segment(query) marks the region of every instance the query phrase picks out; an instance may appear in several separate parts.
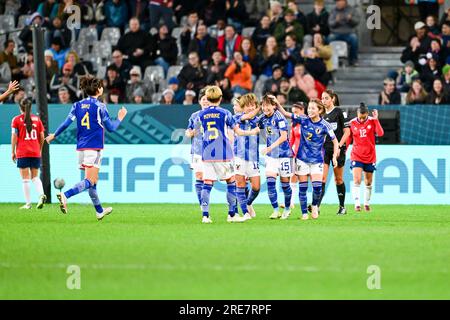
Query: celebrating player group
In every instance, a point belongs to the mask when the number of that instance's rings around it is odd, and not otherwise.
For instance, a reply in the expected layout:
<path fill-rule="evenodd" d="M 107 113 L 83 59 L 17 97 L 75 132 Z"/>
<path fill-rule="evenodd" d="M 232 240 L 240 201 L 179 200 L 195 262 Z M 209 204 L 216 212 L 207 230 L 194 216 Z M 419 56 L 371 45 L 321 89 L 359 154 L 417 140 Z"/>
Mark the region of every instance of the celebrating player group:
<path fill-rule="evenodd" d="M 264 159 L 268 196 L 273 209 L 270 219 L 288 219 L 293 207 L 293 192 L 298 186 L 302 220 L 311 218 L 318 219 L 320 212 L 320 205 L 324 195 L 330 163 L 333 167 L 339 202 L 338 216 L 346 214 L 345 201 L 346 188 L 343 179 L 343 172 L 347 146 L 352 142 L 351 164 L 354 180 L 354 184 L 352 192 L 356 211 L 361 211 L 360 196 L 360 185 L 363 172 L 365 185 L 364 210 L 370 212 L 371 184 L 376 161 L 375 138 L 384 134 L 378 118 L 378 113 L 375 109 L 370 117 L 368 108 L 363 104 L 359 106 L 356 118 L 346 122 L 343 111 L 339 107 L 339 98 L 331 89 L 324 92 L 321 99 L 312 99 L 307 106 L 300 103 L 293 106 L 292 113 L 286 111 L 274 96 L 265 94 L 260 103 L 253 93 L 246 94 L 233 101 L 234 114 L 220 106 L 222 93 L 219 87 L 210 86 L 201 90 L 199 98 L 201 109 L 190 116 L 186 136 L 192 138 L 192 165 L 196 179 L 195 187 L 202 214 L 202 223 L 212 223 L 209 210 L 210 196 L 214 182 L 222 180 L 227 182 L 228 222 L 244 222 L 257 216 L 252 205 L 260 190 L 260 167 L 259 144 L 260 133 L 265 139 L 266 147 L 261 150 Z M 277 181 L 279 177 L 285 201 L 280 207 L 278 202 Z M 307 198 L 308 178 L 311 182 L 313 191 L 312 205 L 308 206 Z M 289 127 L 287 119 L 291 119 L 291 131 L 289 140 Z M 238 207 L 242 212 L 243 216 L 238 215 Z"/>

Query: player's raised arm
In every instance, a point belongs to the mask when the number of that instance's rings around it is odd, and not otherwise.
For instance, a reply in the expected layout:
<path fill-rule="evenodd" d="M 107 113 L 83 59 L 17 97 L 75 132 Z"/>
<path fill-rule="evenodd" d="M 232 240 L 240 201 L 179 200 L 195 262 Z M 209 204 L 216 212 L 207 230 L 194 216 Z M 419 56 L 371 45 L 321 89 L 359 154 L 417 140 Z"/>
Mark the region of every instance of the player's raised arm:
<path fill-rule="evenodd" d="M 49 144 L 59 135 L 67 129 L 72 123 L 76 118 L 75 113 L 75 108 L 76 104 L 73 104 L 73 105 L 69 114 L 65 120 L 57 129 L 54 134 L 49 134 L 45 139 L 45 141 Z"/>
<path fill-rule="evenodd" d="M 118 112 L 117 119 L 113 120 L 110 117 L 108 112 L 106 108 L 106 106 L 105 106 L 100 109 L 100 110 L 102 118 L 102 122 L 104 123 L 106 129 L 110 132 L 117 130 L 117 129 L 127 114 L 127 110 L 123 105 L 122 107 Z"/>
<path fill-rule="evenodd" d="M 382 137 L 384 135 L 384 131 L 380 123 L 378 116 L 378 110 L 376 109 L 374 109 L 372 113 L 372 119 L 374 120 L 375 126 L 375 132 L 378 137 Z"/>
<path fill-rule="evenodd" d="M 248 113 L 242 115 L 240 119 L 242 120 L 240 121 L 244 121 L 252 119 L 257 116 L 260 113 L 261 109 L 261 104 L 259 104 L 256 109 Z"/>
<path fill-rule="evenodd" d="M 276 97 L 272 95 L 268 95 L 268 96 L 277 106 L 277 110 L 281 112 L 283 115 L 285 117 L 290 119 L 293 118 L 293 114 L 289 112 L 287 112 L 284 108 L 279 102 Z"/>
<path fill-rule="evenodd" d="M 9 83 L 7 91 L 0 95 L 0 102 L 1 102 L 7 99 L 7 97 L 19 89 L 19 85 L 20 86 L 18 81 L 13 81 Z"/>
<path fill-rule="evenodd" d="M 261 130 L 257 127 L 253 129 L 249 130 L 243 130 L 239 128 L 238 124 L 236 124 L 233 128 L 234 131 L 237 135 L 242 136 L 251 136 L 258 135 L 260 131 Z"/>

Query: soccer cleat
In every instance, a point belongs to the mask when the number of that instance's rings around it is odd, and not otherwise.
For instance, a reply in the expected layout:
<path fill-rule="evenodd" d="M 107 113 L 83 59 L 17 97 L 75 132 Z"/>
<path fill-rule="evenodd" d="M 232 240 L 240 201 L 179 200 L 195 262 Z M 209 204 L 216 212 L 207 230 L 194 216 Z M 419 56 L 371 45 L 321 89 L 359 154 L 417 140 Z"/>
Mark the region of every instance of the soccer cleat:
<path fill-rule="evenodd" d="M 287 210 L 285 209 L 282 214 L 280 219 L 283 220 L 284 220 L 288 219 L 291 213 L 291 210 L 289 209 Z"/>
<path fill-rule="evenodd" d="M 343 215 L 347 214 L 347 211 L 345 207 L 340 206 L 338 211 L 337 214 L 338 215 Z"/>
<path fill-rule="evenodd" d="M 209 218 L 211 217 L 203 216 L 202 221 L 202 223 L 207 224 L 211 224 L 212 222 L 213 221 Z"/>
<path fill-rule="evenodd" d="M 371 212 L 371 209 L 370 205 L 364 205 L 364 210 L 367 212 Z"/>
<path fill-rule="evenodd" d="M 67 204 L 67 199 L 63 192 L 59 192 L 61 193 L 57 194 L 57 199 L 59 200 L 60 204 L 60 209 L 63 214 L 67 214 L 68 213 Z"/>
<path fill-rule="evenodd" d="M 270 216 L 269 218 L 272 219 L 279 219 L 281 217 L 281 213 L 278 211 L 274 211 Z"/>
<path fill-rule="evenodd" d="M 36 208 L 38 209 L 42 209 L 43 208 L 45 203 L 47 199 L 46 195 L 44 194 L 40 196 L 39 199 L 38 203 Z"/>
<path fill-rule="evenodd" d="M 252 218 L 250 214 L 248 213 L 247 213 L 241 218 L 245 221 L 253 219 Z"/>
<path fill-rule="evenodd" d="M 318 206 L 312 206 L 312 211 L 311 216 L 313 219 L 317 219 L 319 216 L 319 211 Z"/>
<path fill-rule="evenodd" d="M 107 207 L 109 208 L 105 208 L 104 207 L 103 212 L 99 213 L 96 214 L 97 220 L 99 221 L 103 219 L 103 218 L 111 213 L 112 213 L 113 209 L 112 207 Z"/>
<path fill-rule="evenodd" d="M 357 212 L 361 212 L 361 206 L 355 206 L 355 211 Z"/>
<path fill-rule="evenodd" d="M 252 205 L 249 205 L 247 206 L 248 212 L 252 218 L 255 218 L 256 217 L 256 213 Z"/>
<path fill-rule="evenodd" d="M 228 214 L 227 221 L 227 222 L 234 223 L 240 223 L 246 221 L 243 218 L 238 215 L 234 215 L 233 217 L 229 215 Z"/>
<path fill-rule="evenodd" d="M 312 205 L 308 205 L 307 209 L 310 214 L 312 211 Z"/>
<path fill-rule="evenodd" d="M 302 220 L 308 220 L 309 219 L 309 215 L 307 214 L 302 214 L 301 219 Z"/>
<path fill-rule="evenodd" d="M 32 209 L 32 205 L 30 204 L 26 204 L 24 205 L 18 209 L 22 210 L 28 210 Z"/>

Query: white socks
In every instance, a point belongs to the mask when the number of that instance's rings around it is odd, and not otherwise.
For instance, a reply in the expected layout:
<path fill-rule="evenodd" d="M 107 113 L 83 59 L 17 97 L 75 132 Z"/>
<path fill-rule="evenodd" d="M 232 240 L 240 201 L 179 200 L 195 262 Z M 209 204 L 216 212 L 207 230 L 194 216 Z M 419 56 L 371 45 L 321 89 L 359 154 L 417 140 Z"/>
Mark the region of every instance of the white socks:
<path fill-rule="evenodd" d="M 354 201 L 355 208 L 356 207 L 360 206 L 360 185 L 354 184 L 353 188 L 352 189 L 352 193 Z"/>
<path fill-rule="evenodd" d="M 365 191 L 365 196 L 364 203 L 365 205 L 369 205 L 371 197 L 372 191 L 372 186 L 366 186 Z"/>
<path fill-rule="evenodd" d="M 30 179 L 23 179 L 23 190 L 26 202 L 26 204 L 31 204 L 30 186 Z"/>
<path fill-rule="evenodd" d="M 43 187 L 41 180 L 39 177 L 36 177 L 32 179 L 32 181 L 35 187 L 37 192 L 40 196 L 44 194 Z"/>
<path fill-rule="evenodd" d="M 291 206 L 294 204 L 295 195 L 298 195 L 297 190 L 298 183 L 290 183 L 290 186 L 292 191 Z"/>

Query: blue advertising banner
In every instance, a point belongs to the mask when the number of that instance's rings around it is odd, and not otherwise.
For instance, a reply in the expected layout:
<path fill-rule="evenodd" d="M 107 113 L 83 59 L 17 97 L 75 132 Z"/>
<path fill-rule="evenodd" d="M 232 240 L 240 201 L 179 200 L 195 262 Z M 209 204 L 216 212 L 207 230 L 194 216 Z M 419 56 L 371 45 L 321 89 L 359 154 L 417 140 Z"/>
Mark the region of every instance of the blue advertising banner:
<path fill-rule="evenodd" d="M 98 187 L 100 199 L 106 203 L 193 203 L 197 201 L 193 186 L 195 177 L 190 169 L 190 146 L 185 144 L 178 145 L 108 145 L 104 151 L 99 185 Z M 379 145 L 377 149 L 378 162 L 374 180 L 373 204 L 450 204 L 450 146 L 393 146 Z M 52 180 L 57 177 L 64 178 L 66 182 L 66 187 L 70 187 L 82 178 L 82 172 L 78 170 L 77 155 L 74 145 L 50 145 L 51 173 Z M 0 148 L 0 202 L 23 202 L 22 185 L 18 171 L 10 158 L 10 146 L 3 144 Z M 332 173 L 330 173 L 324 203 L 338 203 Z M 350 160 L 347 160 L 344 179 L 347 186 L 347 203 L 352 203 L 351 195 L 352 177 L 350 169 Z M 218 184 L 212 194 L 212 203 L 225 203 L 225 185 Z M 263 177 L 263 189 L 256 202 L 269 204 L 265 186 L 265 181 Z M 89 195 L 83 194 L 70 200 L 71 202 L 90 203 Z M 264 158 L 260 168 L 264 173 Z M 56 202 L 55 189 L 52 201 Z M 294 198 L 298 204 L 298 194 Z M 34 199 L 38 196 L 33 193 Z"/>

